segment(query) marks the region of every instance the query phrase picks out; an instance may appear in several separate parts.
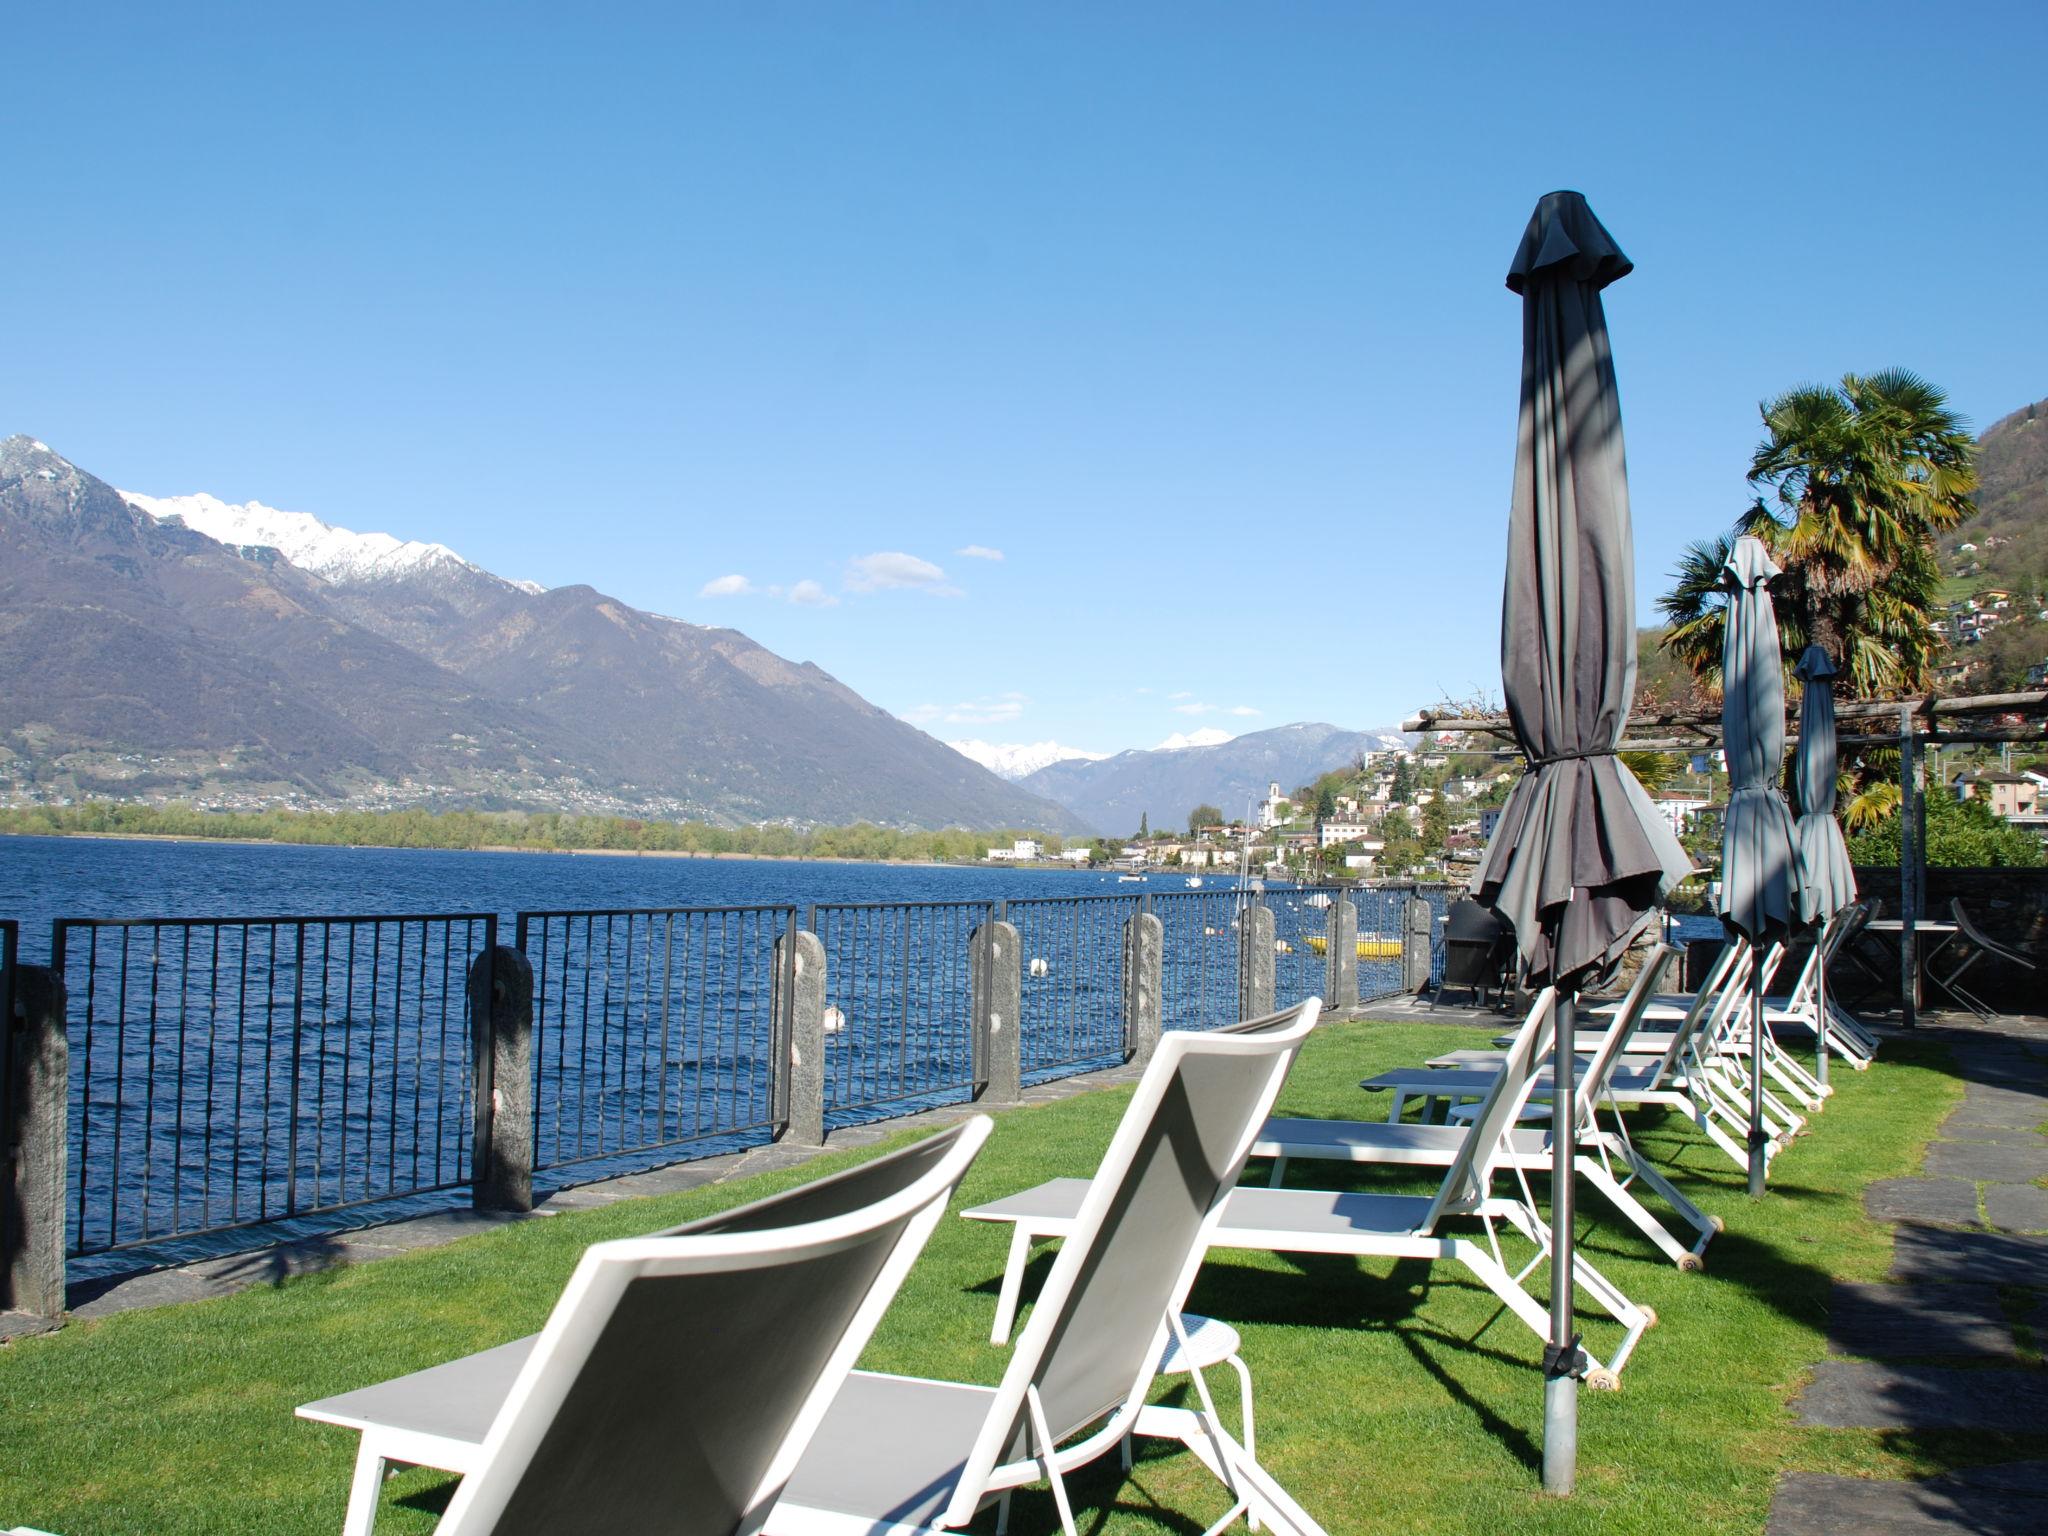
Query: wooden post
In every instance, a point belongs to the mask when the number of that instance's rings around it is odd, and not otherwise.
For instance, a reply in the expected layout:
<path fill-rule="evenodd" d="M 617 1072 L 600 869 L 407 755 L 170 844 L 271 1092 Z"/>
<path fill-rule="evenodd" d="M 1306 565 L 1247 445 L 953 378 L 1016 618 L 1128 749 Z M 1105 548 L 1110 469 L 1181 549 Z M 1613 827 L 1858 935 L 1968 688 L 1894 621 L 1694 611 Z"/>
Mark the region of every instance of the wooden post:
<path fill-rule="evenodd" d="M 1900 982 L 1902 1021 L 1906 1028 L 1916 1028 L 1920 996 L 1917 925 L 1921 903 L 1921 865 L 1924 858 L 1924 824 L 1920 812 L 1921 790 L 1918 771 L 1918 740 L 1913 728 L 1913 706 L 1905 703 L 1899 710 L 1901 768 L 1900 843 Z"/>
<path fill-rule="evenodd" d="M 1149 1063 L 1163 1027 L 1163 923 L 1147 910 L 1133 914 L 1124 924 L 1124 1009 L 1127 1060 L 1141 1067 Z"/>
<path fill-rule="evenodd" d="M 14 978 L 14 1004 L 0 1026 L 9 1032 L 8 1102 L 0 1103 L 0 1309 L 52 1320 L 62 1318 L 66 1301 L 65 1253 L 68 1158 L 68 1049 L 65 988 L 61 974 L 49 967 L 17 966 Z"/>
<path fill-rule="evenodd" d="M 533 1018 L 533 972 L 524 952 L 512 946 L 495 946 L 478 955 L 471 967 L 469 983 L 473 1051 L 474 1125 L 472 1151 L 472 1203 L 474 1209 L 521 1212 L 533 1210 L 533 1127 L 531 1038 Z"/>
<path fill-rule="evenodd" d="M 970 973 L 975 1015 L 977 1075 L 982 1085 L 978 1098 L 992 1104 L 1013 1104 L 1021 1101 L 1021 939 L 1018 929 L 1004 920 L 993 919 L 977 927 L 970 936 Z"/>
<path fill-rule="evenodd" d="M 802 1146 L 823 1146 L 825 1139 L 825 1040 L 826 954 L 821 939 L 811 930 L 799 928 L 777 939 L 775 948 L 772 1014 L 779 1020 L 788 1043 L 787 1060 L 775 1063 L 775 1071 L 786 1075 L 786 1117 L 778 1139 Z"/>
<path fill-rule="evenodd" d="M 1271 909 L 1255 904 L 1242 909 L 1239 919 L 1239 1020 L 1263 1018 L 1276 1009 L 1276 975 L 1275 920 Z"/>

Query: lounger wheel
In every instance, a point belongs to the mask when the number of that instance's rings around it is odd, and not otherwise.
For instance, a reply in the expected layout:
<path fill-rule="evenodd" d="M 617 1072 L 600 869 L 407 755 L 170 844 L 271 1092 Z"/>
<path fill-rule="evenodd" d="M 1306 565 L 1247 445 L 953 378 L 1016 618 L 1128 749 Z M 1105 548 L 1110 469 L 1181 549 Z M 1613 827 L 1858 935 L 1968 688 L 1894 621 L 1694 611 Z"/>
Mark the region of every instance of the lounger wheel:
<path fill-rule="evenodd" d="M 1585 1377 L 1585 1383 L 1589 1390 L 1619 1392 L 1621 1384 L 1618 1375 L 1608 1368 L 1603 1367 L 1590 1370 Z"/>
<path fill-rule="evenodd" d="M 1724 1219 L 1716 1215 L 1708 1217 L 1714 1231 L 1718 1234 L 1725 1232 L 1726 1228 Z"/>
<path fill-rule="evenodd" d="M 1688 1252 L 1680 1257 L 1677 1266 L 1681 1272 L 1696 1273 L 1704 1271 L 1705 1267 L 1703 1255 Z"/>
<path fill-rule="evenodd" d="M 1653 1328 L 1658 1325 L 1658 1317 L 1656 1311 L 1649 1307 L 1642 1307 L 1640 1310 L 1644 1319 L 1644 1329 Z"/>

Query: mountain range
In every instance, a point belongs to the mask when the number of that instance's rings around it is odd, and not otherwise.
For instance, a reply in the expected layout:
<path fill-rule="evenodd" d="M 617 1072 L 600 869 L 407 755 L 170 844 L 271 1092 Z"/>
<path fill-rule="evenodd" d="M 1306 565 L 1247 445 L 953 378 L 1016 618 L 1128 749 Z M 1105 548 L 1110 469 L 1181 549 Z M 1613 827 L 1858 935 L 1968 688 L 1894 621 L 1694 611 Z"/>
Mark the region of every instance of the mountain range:
<path fill-rule="evenodd" d="M 1270 783 L 1278 782 L 1284 794 L 1354 760 L 1362 753 L 1411 745 L 1413 739 L 1392 728 L 1351 731 L 1324 723 L 1297 723 L 1238 736 L 1217 744 L 1125 752 L 1097 761 L 1072 760 L 1053 763 L 1020 779 L 1020 787 L 1064 805 L 1099 832 L 1118 836 L 1134 832 L 1145 817 L 1156 830 L 1184 826 L 1191 810 L 1203 804 L 1217 806 L 1227 817 L 1238 817 L 1266 797 Z"/>
<path fill-rule="evenodd" d="M 20 800 L 104 796 L 202 799 L 230 805 L 517 807 L 744 822 L 1082 830 L 1080 821 L 873 705 L 813 664 L 786 661 L 734 630 L 707 628 L 639 610 L 584 585 L 545 588 L 492 575 L 443 546 L 335 528 L 307 515 L 204 497 L 126 496 L 28 436 L 0 441 L 0 795 Z"/>

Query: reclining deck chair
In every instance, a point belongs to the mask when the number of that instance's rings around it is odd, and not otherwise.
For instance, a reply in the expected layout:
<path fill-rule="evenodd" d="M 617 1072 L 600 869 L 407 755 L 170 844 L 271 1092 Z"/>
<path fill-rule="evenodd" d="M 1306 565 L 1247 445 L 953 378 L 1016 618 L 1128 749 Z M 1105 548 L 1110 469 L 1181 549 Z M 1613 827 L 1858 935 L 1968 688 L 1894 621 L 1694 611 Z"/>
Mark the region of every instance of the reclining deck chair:
<path fill-rule="evenodd" d="M 1162 1037 L 1093 1180 L 1077 1180 L 1070 1235 L 997 1387 L 856 1371 L 849 1376 L 765 1527 L 770 1536 L 845 1536 L 960 1526 L 993 1501 L 1005 1519 L 1011 1491 L 1049 1481 L 1065 1536 L 1076 1536 L 1064 1476 L 1123 1444 L 1128 1433 L 1170 1439 L 1190 1449 L 1233 1492 L 1232 1508 L 1209 1530 L 1218 1531 L 1242 1513 L 1286 1536 L 1321 1536 L 1321 1529 L 1225 1429 L 1199 1369 L 1191 1369 L 1199 1408 L 1156 1406 L 1146 1401 L 1169 1338 L 1190 1356 L 1180 1311 L 1245 1157 L 1321 1007 L 1314 1000 L 1232 1030 L 1201 1034 L 1174 1032 Z"/>
<path fill-rule="evenodd" d="M 542 1332 L 453 1362 L 302 1406 L 297 1416 L 360 1431 L 344 1536 L 369 1536 L 381 1486 L 393 1465 L 422 1465 L 464 1475 L 439 1528 L 444 1536 L 543 1530 L 748 1536 L 760 1529 L 802 1450 L 943 1213 L 947 1201 L 993 1124 L 978 1115 L 925 1141 L 831 1177 L 650 1237 L 598 1243 L 586 1250 Z"/>
<path fill-rule="evenodd" d="M 1697 994 L 1687 1019 L 1673 1032 L 1664 1051 L 1654 1058 L 1622 1058 L 1608 1079 L 1600 1101 L 1613 1110 L 1650 1104 L 1684 1112 L 1711 1141 L 1745 1171 L 1748 1165 L 1746 1067 L 1721 1053 L 1718 1042 L 1733 1028 L 1732 1018 L 1745 992 L 1748 957 L 1746 946 L 1738 948 L 1717 991 Z M 1395 1069 L 1365 1081 L 1361 1088 L 1392 1093 L 1387 1120 L 1398 1121 L 1410 1099 L 1424 1099 L 1427 1110 L 1459 1101 L 1483 1100 L 1493 1090 L 1504 1057 L 1492 1052 L 1450 1053 L 1468 1058 L 1454 1065 Z M 1766 1095 L 1767 1159 L 1804 1123 Z M 1535 1075 L 1528 1097 L 1542 1102 L 1552 1098 L 1552 1081 L 1547 1067 Z"/>
<path fill-rule="evenodd" d="M 1625 1065 L 1640 1068 L 1650 1064 L 1642 1058 L 1663 1054 L 1671 1045 L 1673 1028 L 1684 1029 L 1691 1021 L 1701 997 L 1722 998 L 1732 991 L 1740 994 L 1735 1006 L 1710 1014 L 1710 1030 L 1702 1036 L 1704 1056 L 1718 1076 L 1739 1080 L 1746 1094 L 1751 1025 L 1747 996 L 1749 947 L 1743 942 L 1724 946 L 1700 994 L 1661 994 L 1649 1001 L 1641 1016 L 1668 1026 L 1658 1031 L 1636 1030 Z M 1766 1075 L 1779 1086 L 1767 1103 L 1796 1129 L 1800 1118 L 1786 1109 L 1776 1093 L 1782 1093 L 1810 1111 L 1822 1106 L 1830 1091 L 1775 1042 L 1773 1019 L 1797 1023 L 1815 1018 L 1814 964 L 1819 952 L 1815 949 L 1791 998 L 1765 998 L 1764 1066 Z M 1495 1066 L 1500 1058 L 1490 1051 L 1458 1050 L 1429 1059 L 1432 1067 Z M 1608 1037 L 1608 1027 L 1625 1003 L 1607 1003 L 1588 1010 L 1603 1021 L 1603 1027 L 1577 1037 L 1584 1050 L 1597 1050 Z M 1768 987 L 1784 954 L 1784 945 L 1774 944 L 1762 955 L 1762 986 Z"/>
<path fill-rule="evenodd" d="M 1958 933 L 1968 949 L 1946 972 L 1932 974 L 1932 979 L 1979 1018 L 1988 1021 L 1995 1013 L 1979 996 L 1962 985 L 1962 977 L 1984 960 L 1990 959 L 2032 972 L 2038 969 L 2037 962 L 2026 954 L 1987 935 L 1972 918 L 1960 898 L 1951 901 L 1951 911 Z"/>
<path fill-rule="evenodd" d="M 1530 1203 L 1491 1196 L 1494 1177 L 1532 1082 L 1531 1066 L 1550 1040 L 1548 992 L 1542 993 L 1505 1071 L 1491 1076 L 1482 1109 L 1465 1131 L 1435 1196 L 1240 1187 L 1230 1195 L 1208 1240 L 1210 1247 L 1454 1261 L 1467 1268 L 1540 1338 L 1548 1337 L 1548 1313 L 1520 1283 L 1549 1253 L 1549 1232 Z M 1067 1239 L 1060 1262 L 1072 1251 L 1088 1186 L 1079 1179 L 1059 1179 L 962 1213 L 965 1218 L 1014 1225 L 998 1306 L 994 1339 L 1007 1337 L 1033 1244 L 1040 1240 Z M 1593 1359 L 1589 1383 L 1610 1388 L 1654 1314 L 1636 1306 L 1580 1256 L 1574 1259 L 1577 1286 L 1626 1330 L 1609 1366 Z M 1536 1245 L 1536 1255 L 1513 1272 L 1499 1250 L 1497 1222 L 1506 1222 Z M 1478 1221 L 1484 1240 L 1448 1235 L 1441 1229 L 1460 1218 Z M 1030 1323 L 1035 1325 L 1047 1302 L 1042 1295 Z"/>
<path fill-rule="evenodd" d="M 1601 1128 L 1595 1115 L 1608 1078 L 1633 1042 L 1631 1032 L 1677 951 L 1661 945 L 1640 973 L 1611 1032 L 1599 1036 L 1595 1054 L 1584 1061 L 1576 1086 L 1578 1137 L 1575 1165 L 1579 1175 L 1674 1264 L 1687 1271 L 1703 1268 L 1701 1256 L 1722 1224 L 1703 1213 L 1637 1150 L 1620 1124 L 1612 1132 Z M 1467 1136 L 1463 1126 L 1275 1117 L 1263 1129 L 1252 1156 L 1273 1158 L 1270 1185 L 1281 1187 L 1290 1160 L 1331 1160 L 1360 1164 L 1449 1167 Z M 1540 1128 L 1511 1129 L 1497 1166 L 1520 1179 L 1553 1171 L 1550 1133 Z M 1695 1235 L 1690 1247 L 1679 1241 L 1638 1198 L 1630 1187 L 1639 1181 L 1657 1192 Z M 1549 1020 L 1554 994 L 1545 991 L 1518 1034 Z"/>

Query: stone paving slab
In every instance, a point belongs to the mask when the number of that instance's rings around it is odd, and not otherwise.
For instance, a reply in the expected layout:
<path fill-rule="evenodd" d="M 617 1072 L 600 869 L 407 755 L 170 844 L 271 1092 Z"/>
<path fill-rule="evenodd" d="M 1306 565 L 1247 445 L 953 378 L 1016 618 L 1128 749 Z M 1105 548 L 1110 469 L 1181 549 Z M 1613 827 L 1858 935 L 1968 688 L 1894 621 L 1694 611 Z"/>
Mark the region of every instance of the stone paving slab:
<path fill-rule="evenodd" d="M 2048 1527 L 2048 1488 L 2006 1487 L 1953 1475 L 1920 1482 L 1885 1481 L 1794 1472 L 1781 1481 L 1773 1500 L 1766 1536 L 1931 1536 L 1970 1532 L 1975 1536 L 2037 1536 Z"/>
<path fill-rule="evenodd" d="M 1966 1091 L 1963 1102 L 1951 1116 L 1952 1123 L 1982 1125 L 2020 1129 L 2034 1129 L 2048 1119 L 2048 1099 L 2041 1094 L 1973 1084 Z"/>
<path fill-rule="evenodd" d="M 1900 1229 L 1895 1240 L 1891 1277 L 1896 1280 L 1940 1283 L 1977 1282 L 1999 1285 L 2041 1286 L 2048 1283 L 2048 1237 L 1959 1231 L 1907 1226 Z"/>
<path fill-rule="evenodd" d="M 2048 1139 L 2036 1138 L 2036 1145 L 2029 1147 L 1991 1143 L 1939 1141 L 1930 1145 L 1925 1162 L 1926 1171 L 1932 1175 L 1980 1181 L 2022 1183 L 2048 1176 Z"/>
<path fill-rule="evenodd" d="M 1984 1206 L 1991 1226 L 2008 1232 L 2025 1233 L 2048 1232 L 2048 1191 L 2032 1184 L 1991 1184 L 1984 1190 Z M 2043 1273 L 2039 1283 L 2048 1286 L 2048 1273 Z"/>
<path fill-rule="evenodd" d="M 1939 1137 L 1941 1141 L 1971 1143 L 1993 1143 L 2006 1146 L 2041 1147 L 2044 1143 L 2040 1133 L 2027 1129 L 1961 1124 L 1951 1122 L 1940 1128 Z"/>
<path fill-rule="evenodd" d="M 1881 1364 L 1831 1359 L 1820 1364 L 1794 1406 L 1801 1422 L 1818 1427 L 1918 1430 L 1939 1429 L 1984 1430 L 2039 1434 L 2048 1422 L 2048 1372 L 2036 1369 L 1967 1371 L 1949 1367 Z"/>
<path fill-rule="evenodd" d="M 1913 1286 L 1837 1283 L 1830 1294 L 1828 1344 L 1834 1353 L 1879 1358 L 1919 1358 L 1983 1356 L 2017 1358 L 2014 1335 L 1995 1286 L 1980 1284 Z"/>
<path fill-rule="evenodd" d="M 11 1310 L 0 1311 L 0 1342 L 52 1332 L 60 1326 L 57 1320 L 36 1314 Z"/>
<path fill-rule="evenodd" d="M 1876 1221 L 1926 1223 L 1943 1223 L 1956 1226 L 1975 1225 L 1979 1222 L 1978 1200 L 1975 1182 L 1956 1178 L 1901 1178 L 1876 1181 L 1866 1187 L 1863 1198 L 1866 1214 Z"/>

